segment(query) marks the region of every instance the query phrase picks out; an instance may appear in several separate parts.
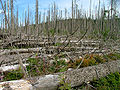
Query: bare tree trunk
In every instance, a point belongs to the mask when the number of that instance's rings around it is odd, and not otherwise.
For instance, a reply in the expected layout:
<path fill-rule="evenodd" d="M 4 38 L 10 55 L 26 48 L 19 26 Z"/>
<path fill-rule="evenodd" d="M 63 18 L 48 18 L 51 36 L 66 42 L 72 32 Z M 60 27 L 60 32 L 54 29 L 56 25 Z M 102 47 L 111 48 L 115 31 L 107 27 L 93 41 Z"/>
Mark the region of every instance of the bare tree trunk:
<path fill-rule="evenodd" d="M 30 22 L 29 17 L 29 4 L 28 6 L 28 16 L 27 21 L 27 25 L 28 37 L 29 39 L 30 31 L 29 28 L 30 30 L 29 25 Z"/>
<path fill-rule="evenodd" d="M 36 6 L 35 19 L 36 26 L 37 36 L 39 32 L 38 31 L 38 0 L 36 0 Z"/>
<path fill-rule="evenodd" d="M 1 17 L 1 31 L 2 33 L 3 23 L 3 19 Z"/>
<path fill-rule="evenodd" d="M 38 37 L 40 35 L 41 29 L 41 13 L 40 11 L 39 18 L 39 30 L 38 35 L 39 33 Z"/>
<path fill-rule="evenodd" d="M 67 9 L 65 7 L 65 32 L 66 32 L 68 28 L 67 19 Z"/>
<path fill-rule="evenodd" d="M 54 32 L 56 32 L 56 19 L 57 21 L 56 12 L 56 5 L 54 1 Z"/>
<path fill-rule="evenodd" d="M 100 0 L 99 1 L 98 12 L 98 19 L 100 19 L 100 7 L 101 3 Z"/>
<path fill-rule="evenodd" d="M 73 30 L 73 26 L 74 22 L 73 24 L 74 14 L 74 5 L 73 0 L 72 1 L 72 14 L 71 27 L 70 32 L 71 34 Z"/>
<path fill-rule="evenodd" d="M 7 20 L 6 9 L 6 0 L 4 3 L 5 15 L 5 32 L 7 32 Z"/>
<path fill-rule="evenodd" d="M 16 19 L 16 32 L 15 30 L 16 35 L 17 35 L 19 24 L 19 23 L 18 19 L 19 21 L 18 16 L 18 9 L 17 7 Z"/>
<path fill-rule="evenodd" d="M 0 0 L 1 5 L 4 12 L 4 14 L 6 18 L 6 23 L 8 23 L 6 12 L 5 8 L 7 7 L 4 8 L 4 6 L 2 2 L 2 0 Z M 6 6 L 6 5 L 5 4 L 5 6 Z M 4 29 L 4 28 L 3 27 L 3 29 Z"/>
<path fill-rule="evenodd" d="M 90 9 L 89 7 L 90 11 L 89 12 L 90 16 L 89 16 L 91 19 L 91 6 L 92 0 L 90 0 Z"/>
<path fill-rule="evenodd" d="M 9 22 L 10 24 L 9 20 L 10 22 L 9 15 L 9 0 L 7 0 L 7 4 L 8 12 L 8 31 L 10 34 L 10 30 L 9 30 L 10 28 L 9 25 L 10 27 Z"/>
<path fill-rule="evenodd" d="M 43 28 L 43 33 L 44 31 L 46 35 L 46 33 L 45 22 L 45 17 L 46 19 L 45 15 L 45 11 L 43 15 L 43 20 L 42 24 Z"/>
<path fill-rule="evenodd" d="M 3 33 L 6 31 L 4 30 L 5 24 L 5 20 L 3 18 L 3 25 L 2 23 L 3 27 Z"/>
<path fill-rule="evenodd" d="M 111 0 L 111 16 L 110 29 L 110 37 L 112 37 L 112 36 L 113 30 L 112 32 L 113 28 L 113 22 L 112 24 L 113 16 L 113 0 Z"/>
<path fill-rule="evenodd" d="M 27 30 L 27 21 L 26 10 L 25 13 L 25 32 L 27 36 L 28 31 Z"/>
<path fill-rule="evenodd" d="M 11 34 L 14 34 L 14 20 L 13 7 L 13 0 L 10 0 L 11 4 L 10 2 L 11 8 Z"/>

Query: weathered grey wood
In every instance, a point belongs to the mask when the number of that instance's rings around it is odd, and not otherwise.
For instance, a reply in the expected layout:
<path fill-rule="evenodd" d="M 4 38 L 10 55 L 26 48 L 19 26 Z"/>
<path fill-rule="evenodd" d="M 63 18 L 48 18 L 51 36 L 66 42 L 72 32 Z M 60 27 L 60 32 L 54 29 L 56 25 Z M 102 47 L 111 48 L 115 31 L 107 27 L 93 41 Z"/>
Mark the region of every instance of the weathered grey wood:
<path fill-rule="evenodd" d="M 118 72 L 120 72 L 120 60 L 116 60 L 118 61 L 107 62 L 103 64 L 95 65 L 97 66 L 92 66 L 81 68 L 77 70 L 77 69 L 74 70 L 70 70 L 62 73 L 57 73 L 50 77 L 47 77 L 47 75 L 45 76 L 40 76 L 40 77 L 36 79 L 32 78 L 34 79 L 30 79 L 34 82 L 32 83 L 37 83 L 33 86 L 37 89 L 35 90 L 47 90 L 49 88 L 53 88 L 49 90 L 56 90 L 55 86 L 56 84 L 56 88 L 58 84 L 59 86 L 59 81 L 58 81 L 60 77 L 55 75 L 60 75 L 62 74 L 63 75 L 64 73 L 65 79 L 69 84 L 70 82 L 72 87 L 78 86 L 85 82 L 87 83 L 88 82 L 92 81 L 94 79 L 98 79 L 102 77 L 104 77 L 111 73 Z M 52 78 L 55 77 L 57 78 Z M 52 84 L 53 83 L 55 84 Z"/>
<path fill-rule="evenodd" d="M 111 73 L 120 72 L 120 60 L 116 60 L 116 61 L 107 62 L 105 63 L 93 66 L 86 67 L 78 69 L 70 70 L 67 71 L 62 73 L 56 73 L 53 75 L 47 75 L 38 77 L 28 78 L 27 77 L 27 82 L 28 80 L 31 84 L 28 84 L 31 86 L 32 85 L 32 90 L 57 90 L 57 86 L 59 85 L 60 76 L 58 75 L 64 75 L 66 82 L 71 83 L 72 87 L 78 86 L 85 82 L 87 83 L 88 82 L 92 81 L 94 79 L 98 79 L 102 77 L 104 77 Z M 10 84 L 11 86 L 11 81 Z M 17 88 L 19 88 L 18 86 Z"/>

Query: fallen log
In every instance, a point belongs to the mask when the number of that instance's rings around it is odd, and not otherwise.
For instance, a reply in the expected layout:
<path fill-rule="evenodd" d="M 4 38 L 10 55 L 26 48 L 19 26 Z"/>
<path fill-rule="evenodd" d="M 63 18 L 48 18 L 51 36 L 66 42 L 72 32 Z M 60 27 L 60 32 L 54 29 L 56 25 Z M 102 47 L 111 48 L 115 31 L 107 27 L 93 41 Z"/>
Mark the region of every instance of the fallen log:
<path fill-rule="evenodd" d="M 20 68 L 20 65 L 12 65 L 8 66 L 0 67 L 0 71 L 4 72 L 8 71 L 17 70 Z M 28 64 L 23 64 L 24 67 L 30 65 Z"/>
<path fill-rule="evenodd" d="M 59 75 L 64 75 L 65 77 L 66 82 L 71 83 L 71 86 L 74 87 L 79 86 L 83 83 L 85 82 L 89 82 L 93 80 L 94 79 L 98 79 L 106 76 L 111 73 L 120 72 L 120 60 L 116 60 L 118 61 L 107 62 L 103 64 L 95 65 L 97 66 L 92 66 L 81 68 L 77 70 L 78 69 L 73 70 L 69 70 L 65 72 L 61 73 L 57 73 L 52 76 L 48 78 L 48 75 L 39 77 L 37 80 L 33 79 L 30 80 L 34 80 L 32 81 L 36 83 L 35 85 L 34 83 L 34 88 L 35 86 L 36 90 L 46 90 L 46 89 L 54 87 L 54 89 L 49 89 L 52 90 L 56 90 L 55 86 L 56 84 L 56 88 L 58 84 L 59 86 L 59 81 L 57 80 L 61 80 L 60 79 Z M 51 77 L 53 78 L 51 81 Z M 54 83 L 53 85 L 50 83 Z"/>
<path fill-rule="evenodd" d="M 33 88 L 31 84 L 29 84 L 29 81 L 25 80 L 13 80 L 15 81 L 11 81 L 1 82 L 0 85 L 0 90 L 34 90 L 31 88 Z"/>
<path fill-rule="evenodd" d="M 60 82 L 59 79 L 60 81 L 60 76 L 58 75 L 63 75 L 64 73 L 65 79 L 68 83 L 71 83 L 71 86 L 74 87 L 78 86 L 85 82 L 89 82 L 96 78 L 97 79 L 102 78 L 100 77 L 104 77 L 111 73 L 120 72 L 120 60 L 116 60 L 118 61 L 107 62 L 103 64 L 98 64 L 100 65 L 86 67 L 78 69 L 72 70 L 67 71 L 62 73 L 56 73 L 53 75 L 48 75 L 36 77 L 29 78 L 25 80 L 21 80 L 11 81 L 1 82 L 0 85 L 0 89 L 2 89 L 6 87 L 2 87 L 6 84 L 10 85 L 8 86 L 15 90 L 57 90 L 57 88 Z"/>
<path fill-rule="evenodd" d="M 39 52 L 40 49 L 41 51 L 41 48 L 31 48 L 27 49 L 16 49 L 8 50 L 8 49 L 1 51 L 0 56 L 5 55 L 12 54 L 16 54 L 16 51 L 20 53 L 26 53 Z"/>

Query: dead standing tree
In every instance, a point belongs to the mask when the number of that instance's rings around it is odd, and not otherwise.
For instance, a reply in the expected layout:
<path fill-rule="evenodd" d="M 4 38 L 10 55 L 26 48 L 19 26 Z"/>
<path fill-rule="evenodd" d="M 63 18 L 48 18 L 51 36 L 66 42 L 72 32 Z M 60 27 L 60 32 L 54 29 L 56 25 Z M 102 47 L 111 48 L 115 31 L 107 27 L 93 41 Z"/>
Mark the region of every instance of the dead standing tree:
<path fill-rule="evenodd" d="M 5 32 L 7 32 L 7 20 L 6 9 L 6 0 L 4 3 L 5 15 Z"/>
<path fill-rule="evenodd" d="M 10 32 L 13 36 L 14 32 L 14 20 L 13 7 L 13 0 L 10 0 L 10 4 L 11 8 L 10 6 L 11 12 L 11 32 Z"/>
<path fill-rule="evenodd" d="M 36 7 L 35 18 L 36 30 L 37 37 L 39 35 L 38 26 L 38 14 L 39 16 L 38 11 L 38 0 L 36 0 Z"/>
<path fill-rule="evenodd" d="M 10 34 L 9 28 L 10 30 L 10 23 L 9 25 L 10 21 L 9 23 L 10 19 L 9 16 L 10 18 L 9 13 L 9 0 L 7 0 L 7 4 L 8 12 L 8 31 Z"/>
<path fill-rule="evenodd" d="M 80 19 L 83 21 L 79 21 L 82 23 L 76 22 L 78 21 L 74 18 L 80 17 L 80 16 L 78 13 L 77 8 L 76 10 L 74 9 L 73 8 L 74 6 L 72 6 L 72 11 L 73 11 L 72 14 L 72 19 L 71 18 L 71 17 L 67 19 L 70 19 L 65 21 L 67 22 L 72 20 L 72 21 L 72 22 L 71 21 L 69 26 L 67 23 L 67 27 L 68 27 L 72 24 L 72 31 L 66 36 L 65 41 L 63 41 L 62 45 L 60 45 L 57 49 L 61 48 L 60 49 L 60 52 L 58 53 L 61 53 L 63 49 L 63 52 L 66 47 L 68 48 L 70 47 L 68 47 L 71 42 L 72 42 L 74 37 L 76 37 L 76 35 L 78 35 L 78 39 L 77 43 L 79 43 L 81 40 L 82 39 L 85 37 L 88 30 L 89 29 L 93 26 L 92 25 L 91 23 L 95 23 L 92 21 L 93 17 L 90 22 L 89 19 L 88 19 L 86 14 L 85 13 L 85 18 Z M 57 14 L 55 7 L 57 6 L 54 6 L 52 15 L 50 16 L 53 16 L 52 26 L 52 30 L 53 29 L 56 31 L 57 28 L 54 28 L 55 27 L 59 27 L 60 31 L 61 33 L 62 31 L 64 29 L 63 24 L 63 13 L 60 9 L 59 15 L 60 17 L 57 16 L 56 12 Z M 50 24 L 51 26 L 50 18 L 49 14 L 47 15 L 49 16 L 45 16 L 44 14 L 44 21 L 42 25 L 40 26 L 44 25 L 43 26 L 44 29 L 40 29 L 43 30 L 44 30 L 43 33 L 45 30 L 49 33 L 50 27 L 51 27 Z M 84 26 L 82 28 L 85 32 L 85 33 L 80 39 L 80 35 L 75 33 L 79 33 L 80 29 L 79 31 L 80 26 Z M 36 15 L 36 22 L 35 22 L 36 24 L 35 31 L 34 29 L 35 33 L 34 36 L 38 34 L 37 28 L 38 22 L 38 15 Z M 19 60 L 20 58 L 19 62 L 21 65 L 23 67 L 21 61 L 22 61 L 22 57 L 21 59 L 19 53 L 15 52 L 19 55 Z M 37 10 L 38 6 L 38 0 L 36 2 L 36 12 L 37 12 L 36 14 L 38 13 L 38 8 Z M 28 22 L 29 18 L 28 19 L 27 21 L 27 17 L 25 17 L 26 19 L 25 21 L 27 26 L 29 26 Z M 26 75 L 27 76 L 25 69 L 23 68 L 23 71 Z M 55 33 L 56 35 L 60 35 L 58 34 L 62 35 L 60 32 L 59 34 Z M 48 36 L 47 38 L 49 38 L 47 39 L 51 38 L 49 34 Z M 44 45 L 46 46 L 42 46 L 46 48 L 48 46 Z M 71 59 L 70 55 L 67 56 Z M 44 55 L 47 53 L 41 53 Z M 45 37 L 44 35 L 44 39 L 47 35 L 47 33 Z M 35 25 L 31 24 L 34 25 L 31 27 L 34 27 Z M 48 11 L 48 13 L 51 13 L 49 11 Z M 27 31 L 28 33 L 29 28 Z M 78 14 L 79 16 L 77 16 L 77 14 Z M 58 17 L 59 19 L 59 20 L 58 22 Z M 44 40 L 43 42 L 45 43 Z M 73 1 L 72 4 L 73 5 Z M 57 21 L 57 25 L 56 23 Z M 75 30 L 74 28 L 75 26 Z M 53 36 L 52 38 L 54 38 Z M 37 41 L 36 43 L 38 43 Z M 43 56 L 42 58 L 44 58 Z M 75 15 L 76 14 L 76 17 Z M 46 41 L 47 43 L 47 40 Z"/>
<path fill-rule="evenodd" d="M 12 35 L 16 34 L 13 32 L 15 31 L 14 28 L 14 20 L 13 7 L 13 0 L 10 0 L 11 12 L 11 25 L 10 34 Z M 18 58 L 18 61 L 22 69 L 23 74 L 24 73 L 26 79 L 28 76 L 26 69 L 26 66 L 25 68 L 22 62 L 22 59 L 18 51 L 15 51 L 18 56 L 19 60 Z M 6 18 L 6 22 L 9 23 L 7 17 L 5 8 L 4 8 L 1 0 L 0 0 L 4 13 Z M 14 48 L 16 46 L 11 46 Z M 10 38 L 8 37 L 7 37 L 8 39 Z M 8 25 L 8 27 L 9 27 L 9 26 Z"/>

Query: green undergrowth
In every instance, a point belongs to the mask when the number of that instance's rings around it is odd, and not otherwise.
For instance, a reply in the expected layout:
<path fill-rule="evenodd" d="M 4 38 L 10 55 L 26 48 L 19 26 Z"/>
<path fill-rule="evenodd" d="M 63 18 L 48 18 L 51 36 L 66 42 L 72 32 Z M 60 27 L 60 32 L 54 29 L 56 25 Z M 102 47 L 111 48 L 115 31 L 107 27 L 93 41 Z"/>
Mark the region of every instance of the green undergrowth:
<path fill-rule="evenodd" d="M 29 75 L 33 76 L 42 75 L 53 73 L 59 72 L 63 72 L 67 70 L 68 69 L 67 64 L 65 61 L 66 60 L 59 60 L 61 61 L 56 60 L 52 62 L 52 64 L 49 63 L 51 62 L 47 62 L 44 60 L 39 59 L 35 58 L 29 58 L 27 62 L 29 63 L 29 66 L 27 66 L 27 70 L 29 74 Z"/>
<path fill-rule="evenodd" d="M 106 55 L 89 54 L 85 55 L 85 59 L 84 57 L 83 63 L 82 60 L 83 59 L 77 59 L 74 61 L 69 60 L 69 62 L 67 62 L 63 59 L 64 60 L 59 60 L 59 57 L 56 57 L 55 58 L 51 64 L 50 61 L 46 61 L 44 58 L 42 59 L 35 57 L 37 58 L 29 58 L 27 61 L 28 64 L 29 62 L 29 66 L 26 66 L 28 73 L 31 77 L 50 74 L 61 72 L 67 71 L 69 67 L 70 68 L 76 69 L 81 62 L 82 62 L 81 66 L 80 67 L 80 68 L 89 66 L 98 65 L 98 64 L 110 61 L 116 60 L 120 60 L 120 53 L 110 53 Z M 21 69 L 18 70 L 5 72 L 4 75 L 4 81 L 15 80 L 17 80 L 23 78 L 24 76 L 21 70 Z M 61 56 L 60 57 L 64 57 L 65 59 L 65 55 Z"/>
<path fill-rule="evenodd" d="M 63 44 L 58 42 L 57 43 L 56 42 L 54 46 L 61 46 Z"/>
<path fill-rule="evenodd" d="M 60 78 L 59 82 L 60 80 L 59 85 L 57 90 L 73 90 L 71 86 L 71 85 L 72 84 L 65 81 L 65 77 L 66 76 L 62 75 L 61 74 Z"/>
<path fill-rule="evenodd" d="M 91 85 L 97 88 L 97 90 L 120 90 L 120 73 L 116 72 L 117 73 L 112 73 L 105 77 L 98 79 L 100 80 L 94 80 L 92 83 L 91 81 Z"/>
<path fill-rule="evenodd" d="M 42 75 L 51 74 L 59 72 L 63 72 L 67 70 L 69 69 L 67 68 L 72 68 L 76 69 L 78 66 L 82 61 L 82 59 L 77 59 L 74 61 L 65 62 L 65 60 L 59 60 L 58 56 L 57 58 L 56 56 L 55 59 L 52 63 L 51 65 L 50 62 L 46 62 L 44 59 L 34 58 L 29 58 L 27 62 L 28 64 L 29 62 L 29 66 L 27 66 L 27 69 L 30 75 L 33 76 Z M 80 68 L 89 66 L 98 65 L 98 64 L 106 62 L 115 60 L 119 60 L 120 58 L 120 53 L 110 53 L 106 55 L 90 54 L 85 55 L 85 57 L 82 64 L 81 64 Z"/>
<path fill-rule="evenodd" d="M 21 70 L 13 70 L 15 71 L 10 71 L 4 72 L 3 82 L 4 81 L 9 81 L 14 80 L 18 80 L 24 77 L 24 75 Z"/>
<path fill-rule="evenodd" d="M 78 65 L 82 62 L 81 66 L 80 67 L 80 68 L 90 66 L 97 65 L 101 63 L 108 62 L 109 61 L 120 60 L 120 53 L 110 53 L 105 55 L 91 54 L 86 54 L 84 59 L 80 58 L 81 59 L 76 59 L 75 62 L 70 62 L 68 63 L 68 67 L 75 68 L 73 69 L 77 68 Z M 83 59 L 83 63 L 82 61 Z"/>
<path fill-rule="evenodd" d="M 120 73 L 118 72 L 114 72 L 116 73 L 111 73 L 105 77 L 99 78 L 101 79 L 95 79 L 91 82 L 90 82 L 87 84 L 88 83 L 84 83 L 80 86 L 72 88 L 74 89 L 72 90 L 120 90 Z"/>

